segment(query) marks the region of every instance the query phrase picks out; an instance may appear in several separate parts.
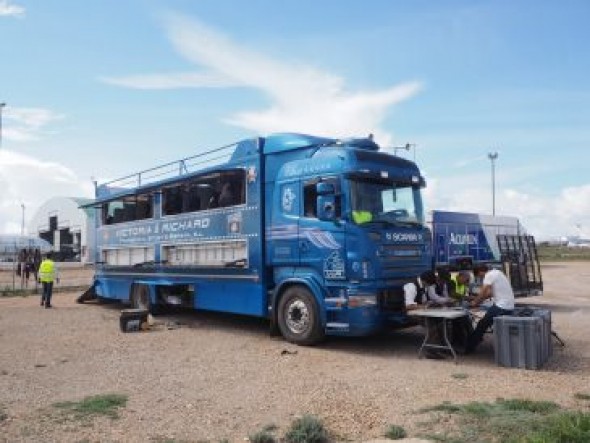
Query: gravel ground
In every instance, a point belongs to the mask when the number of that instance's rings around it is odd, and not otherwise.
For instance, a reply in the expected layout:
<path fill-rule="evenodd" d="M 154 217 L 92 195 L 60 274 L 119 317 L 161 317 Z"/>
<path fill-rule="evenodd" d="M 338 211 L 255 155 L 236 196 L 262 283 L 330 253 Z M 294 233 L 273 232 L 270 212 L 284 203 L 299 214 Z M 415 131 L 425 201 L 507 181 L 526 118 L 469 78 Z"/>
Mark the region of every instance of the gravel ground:
<path fill-rule="evenodd" d="M 520 301 L 527 304 L 549 307 L 553 313 L 553 328 L 567 344 L 566 348 L 555 347 L 554 357 L 539 371 L 495 367 L 491 337 L 487 337 L 475 355 L 460 357 L 459 363 L 416 358 L 422 335 L 418 328 L 366 339 L 330 339 L 319 347 L 298 347 L 268 335 L 268 324 L 263 320 L 200 312 L 159 315 L 155 328 L 148 332 L 123 334 L 119 330 L 119 304 L 75 304 L 76 293 L 59 293 L 54 296 L 54 310 L 40 309 L 38 296 L 0 298 L 0 441 L 63 442 L 96 441 L 130 442 L 163 441 L 240 441 L 270 424 L 277 425 L 281 436 L 295 418 L 304 414 L 318 415 L 336 436 L 357 442 L 380 438 L 389 424 L 401 425 L 414 437 L 423 418 L 415 410 L 444 402 L 494 401 L 497 397 L 556 401 L 564 407 L 588 407 L 588 402 L 574 399 L 574 393 L 590 393 L 590 344 L 586 319 L 590 312 L 590 262 L 544 265 L 545 295 Z M 118 419 L 68 420 L 56 413 L 53 403 L 80 400 L 87 396 L 112 393 L 128 395 L 128 400 Z"/>

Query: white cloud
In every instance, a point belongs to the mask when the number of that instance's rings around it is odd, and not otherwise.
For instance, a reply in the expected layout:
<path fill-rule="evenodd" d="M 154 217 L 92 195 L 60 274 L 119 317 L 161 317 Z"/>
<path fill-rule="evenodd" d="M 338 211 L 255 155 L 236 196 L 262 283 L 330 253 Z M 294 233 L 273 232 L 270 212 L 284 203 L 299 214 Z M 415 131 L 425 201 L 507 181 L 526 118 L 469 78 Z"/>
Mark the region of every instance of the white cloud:
<path fill-rule="evenodd" d="M 0 233 L 20 233 L 22 219 L 21 204 L 25 205 L 27 219 L 30 219 L 36 209 L 47 200 L 56 196 L 92 196 L 92 185 L 88 182 L 81 181 L 72 170 L 56 162 L 48 162 L 20 153 L 2 148 L 0 152 L 0 217 Z M 23 108 L 5 107 L 3 111 L 3 137 L 14 142 L 27 142 L 43 139 L 48 133 L 48 127 L 65 117 L 48 109 L 38 108 Z"/>
<path fill-rule="evenodd" d="M 533 233 L 538 232 L 541 238 L 551 238 L 567 235 L 582 234 L 585 238 L 590 238 L 590 183 L 580 186 L 564 188 L 551 195 L 519 191 L 509 189 L 503 192 L 502 198 L 506 208 L 515 213 L 519 212 L 523 215 L 525 226 Z M 575 226 L 580 225 L 580 230 Z"/>
<path fill-rule="evenodd" d="M 187 73 L 151 74 L 121 77 L 105 77 L 101 78 L 102 81 L 109 84 L 135 89 L 155 90 L 164 89 L 187 88 L 225 88 L 239 85 L 230 79 L 225 79 L 218 75 L 214 74 L 189 72 Z"/>
<path fill-rule="evenodd" d="M 6 16 L 23 17 L 25 13 L 25 8 L 19 5 L 11 3 L 7 0 L 0 0 L 0 16 Z"/>
<path fill-rule="evenodd" d="M 189 87 L 247 87 L 257 89 L 264 93 L 270 101 L 269 108 L 242 112 L 226 118 L 227 122 L 262 134 L 289 131 L 339 137 L 365 135 L 373 132 L 377 141 L 384 145 L 392 144 L 392 135 L 381 126 L 387 111 L 393 106 L 415 95 L 421 88 L 421 83 L 414 81 L 371 92 L 367 91 L 353 92 L 345 90 L 343 78 L 301 63 L 274 60 L 235 42 L 215 30 L 196 20 L 177 15 L 169 15 L 166 24 L 167 33 L 175 48 L 183 57 L 201 68 L 205 72 L 130 76 L 117 78 L 112 77 L 101 79 L 107 83 L 134 88 L 153 89 Z"/>
<path fill-rule="evenodd" d="M 73 171 L 66 167 L 57 163 L 39 160 L 26 155 L 3 149 L 0 152 L 0 199 L 0 233 L 20 233 L 22 214 L 21 204 L 25 204 L 25 215 L 27 220 L 31 220 L 34 211 L 42 205 L 47 200 L 56 196 L 93 196 L 93 188 L 89 180 L 85 181 L 80 180 Z"/>
<path fill-rule="evenodd" d="M 52 124 L 63 119 L 64 116 L 48 109 L 40 108 L 16 108 L 7 106 L 3 112 L 3 138 L 17 142 L 24 142 L 38 140 L 46 133 L 46 128 Z"/>

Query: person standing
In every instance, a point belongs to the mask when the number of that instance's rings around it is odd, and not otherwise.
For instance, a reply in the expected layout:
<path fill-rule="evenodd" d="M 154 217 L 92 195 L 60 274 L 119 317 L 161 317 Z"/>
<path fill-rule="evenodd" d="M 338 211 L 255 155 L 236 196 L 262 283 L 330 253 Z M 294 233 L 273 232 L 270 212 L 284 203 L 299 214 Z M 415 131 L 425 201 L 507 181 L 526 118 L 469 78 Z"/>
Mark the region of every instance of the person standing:
<path fill-rule="evenodd" d="M 40 249 L 36 248 L 34 252 L 33 259 L 33 270 L 35 282 L 39 281 L 38 280 L 38 274 L 41 262 L 42 261 Z"/>
<path fill-rule="evenodd" d="M 18 262 L 16 273 L 21 279 L 21 289 L 24 289 L 25 283 L 25 268 L 27 257 L 27 253 L 26 249 L 20 249 L 19 253 L 17 258 Z"/>
<path fill-rule="evenodd" d="M 477 324 L 474 331 L 468 337 L 465 349 L 466 354 L 472 353 L 482 340 L 484 334 L 489 327 L 493 325 L 493 320 L 496 316 L 512 314 L 515 306 L 515 299 L 513 291 L 509 281 L 505 275 L 500 271 L 495 269 L 489 269 L 487 265 L 479 265 L 473 270 L 476 277 L 483 278 L 483 282 L 479 293 L 469 305 L 473 308 L 479 306 L 485 299 L 492 298 L 493 304 L 486 312 L 484 316 Z"/>
<path fill-rule="evenodd" d="M 59 283 L 58 271 L 52 257 L 52 253 L 48 252 L 45 259 L 41 263 L 39 269 L 39 280 L 42 285 L 42 293 L 40 305 L 46 308 L 52 308 L 51 301 L 54 280 Z"/>

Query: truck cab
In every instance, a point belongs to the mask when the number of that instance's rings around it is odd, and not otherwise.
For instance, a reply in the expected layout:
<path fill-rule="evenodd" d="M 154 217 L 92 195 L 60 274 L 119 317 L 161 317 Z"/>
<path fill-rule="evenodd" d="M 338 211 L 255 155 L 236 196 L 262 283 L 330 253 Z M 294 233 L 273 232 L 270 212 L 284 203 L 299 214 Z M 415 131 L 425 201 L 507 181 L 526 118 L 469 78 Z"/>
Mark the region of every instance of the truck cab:
<path fill-rule="evenodd" d="M 432 266 L 430 232 L 425 223 L 421 190 L 426 184 L 414 162 L 379 151 L 379 147 L 371 139 L 354 139 L 345 141 L 327 140 L 314 146 L 306 155 L 292 159 L 286 158 L 277 169 L 276 178 L 266 189 L 272 194 L 267 231 L 267 261 L 275 286 L 272 307 L 283 335 L 297 342 L 326 333 L 332 335 L 365 335 L 373 333 L 399 317 L 404 308 L 403 285 Z M 318 324 L 316 332 L 311 324 L 311 317 Z M 305 295 L 292 296 L 291 292 Z M 287 292 L 288 301 L 283 299 Z"/>

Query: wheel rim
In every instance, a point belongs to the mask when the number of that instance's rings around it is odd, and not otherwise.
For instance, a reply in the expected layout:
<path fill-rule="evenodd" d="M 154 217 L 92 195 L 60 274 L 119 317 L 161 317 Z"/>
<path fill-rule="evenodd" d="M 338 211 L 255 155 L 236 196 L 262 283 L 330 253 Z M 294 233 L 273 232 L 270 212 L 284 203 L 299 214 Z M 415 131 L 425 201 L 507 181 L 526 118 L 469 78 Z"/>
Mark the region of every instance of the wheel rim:
<path fill-rule="evenodd" d="M 309 328 L 310 322 L 310 313 L 308 308 L 306 304 L 300 299 L 296 299 L 287 306 L 286 323 L 288 327 L 293 333 L 300 334 L 304 332 Z"/>

